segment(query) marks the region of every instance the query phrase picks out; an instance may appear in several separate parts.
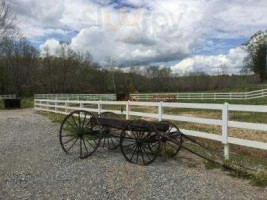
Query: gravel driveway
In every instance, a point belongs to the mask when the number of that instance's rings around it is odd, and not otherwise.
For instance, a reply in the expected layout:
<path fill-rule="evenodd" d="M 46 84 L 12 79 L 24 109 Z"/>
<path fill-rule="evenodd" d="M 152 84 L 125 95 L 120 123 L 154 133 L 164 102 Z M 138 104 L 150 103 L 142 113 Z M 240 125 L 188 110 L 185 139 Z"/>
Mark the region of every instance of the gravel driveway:
<path fill-rule="evenodd" d="M 112 151 L 104 149 L 100 149 L 92 156 L 85 160 L 81 160 L 71 156 L 67 156 L 61 149 L 58 139 L 58 133 L 59 125 L 51 122 L 46 118 L 36 113 L 30 109 L 24 110 L 0 111 L 0 199 L 102 199 L 218 199 L 263 199 L 267 197 L 267 189 L 254 187 L 249 184 L 247 180 L 236 179 L 228 176 L 219 170 L 207 170 L 202 167 L 190 167 L 183 161 L 178 158 L 165 161 L 161 159 L 157 159 L 152 165 L 144 167 L 140 166 L 132 165 L 126 162 L 118 150 Z M 182 153 L 185 158 L 187 153 Z"/>

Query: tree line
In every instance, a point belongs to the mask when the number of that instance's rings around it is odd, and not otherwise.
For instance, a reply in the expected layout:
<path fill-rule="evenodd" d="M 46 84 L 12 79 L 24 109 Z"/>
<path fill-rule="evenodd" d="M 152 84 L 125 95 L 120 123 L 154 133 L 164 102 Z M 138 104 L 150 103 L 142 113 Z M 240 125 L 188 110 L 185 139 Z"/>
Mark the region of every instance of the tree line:
<path fill-rule="evenodd" d="M 100 66 L 98 63 L 95 63 L 89 54 L 83 54 L 75 52 L 63 43 L 58 50 L 56 55 L 51 55 L 49 49 L 47 48 L 44 55 L 40 56 L 40 54 L 24 37 L 16 37 L 16 39 L 12 38 L 5 38 L 1 40 L 0 69 L 0 94 L 15 93 L 19 95 L 31 95 L 35 93 L 113 93 L 148 92 L 171 92 L 194 91 L 212 90 L 258 83 L 260 82 L 259 78 L 255 75 L 230 75 L 210 76 L 203 73 L 192 73 L 182 77 L 174 76 L 169 68 L 165 67 L 151 66 L 139 72 L 135 69 L 129 70 L 129 72 L 124 72 L 115 66 L 107 67 Z"/>
<path fill-rule="evenodd" d="M 41 56 L 39 51 L 31 45 L 29 41 L 21 35 L 14 22 L 14 13 L 3 0 L 0 0 L 0 94 L 7 94 L 14 93 L 20 95 L 31 95 L 35 93 L 123 93 L 146 92 L 169 92 L 198 91 L 222 89 L 229 87 L 244 86 L 261 82 L 266 76 L 261 76 L 261 72 L 266 74 L 266 70 L 262 72 L 263 54 L 262 49 L 254 49 L 248 45 L 247 51 L 253 52 L 247 60 L 247 65 L 246 69 L 253 71 L 255 75 L 228 75 L 210 76 L 204 73 L 191 73 L 184 76 L 180 76 L 174 75 L 168 67 L 149 66 L 142 71 L 135 67 L 126 72 L 120 69 L 116 64 L 111 62 L 109 66 L 101 66 L 93 60 L 89 53 L 82 53 L 73 51 L 68 45 L 62 43 L 58 49 L 56 55 L 52 55 L 49 48 L 45 48 L 45 51 Z M 262 67 L 253 68 L 255 64 Z"/>

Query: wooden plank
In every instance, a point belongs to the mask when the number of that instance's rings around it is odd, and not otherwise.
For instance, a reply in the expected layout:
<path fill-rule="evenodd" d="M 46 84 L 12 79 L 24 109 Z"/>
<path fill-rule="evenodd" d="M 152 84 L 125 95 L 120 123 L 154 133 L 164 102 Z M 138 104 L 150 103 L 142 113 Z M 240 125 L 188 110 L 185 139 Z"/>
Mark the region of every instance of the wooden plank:
<path fill-rule="evenodd" d="M 235 111 L 250 112 L 267 112 L 267 106 L 259 105 L 237 105 L 229 104 L 229 110 L 231 111 Z"/>
<path fill-rule="evenodd" d="M 146 129 L 150 130 L 150 128 L 149 124 L 151 123 L 158 131 L 162 131 L 165 132 L 169 129 L 169 125 L 164 123 L 158 122 L 137 121 L 131 120 L 112 119 L 109 118 L 98 118 L 99 123 L 103 126 L 108 127 L 116 128 L 118 129 L 122 129 L 131 121 L 132 121 L 131 126 L 134 129 Z"/>
<path fill-rule="evenodd" d="M 163 114 L 162 119 L 169 120 L 182 121 L 186 122 L 190 122 L 202 124 L 215 125 L 220 125 L 221 127 L 222 123 L 222 120 L 212 119 L 205 118 L 191 117 L 184 116 L 170 115 Z"/>
<path fill-rule="evenodd" d="M 243 146 L 255 148 L 265 150 L 267 150 L 267 143 L 255 141 L 248 140 L 236 138 L 230 137 L 229 136 L 228 141 L 229 143 L 238 145 Z"/>
<path fill-rule="evenodd" d="M 267 131 L 267 124 L 256 123 L 242 122 L 233 121 L 229 121 L 228 125 L 230 126 L 228 127 L 231 127 L 245 129 L 256 130 L 263 131 Z"/>
<path fill-rule="evenodd" d="M 209 133 L 197 131 L 183 129 L 179 130 L 186 135 L 197 137 L 208 139 L 212 140 L 219 141 L 221 142 L 222 140 L 222 136 L 220 135 Z"/>
<path fill-rule="evenodd" d="M 199 104 L 193 103 L 195 104 L 191 103 L 169 103 L 163 102 L 162 106 L 164 107 L 177 108 L 184 108 L 201 109 L 218 110 L 222 110 L 223 106 L 223 104 L 211 104 L 197 103 Z"/>

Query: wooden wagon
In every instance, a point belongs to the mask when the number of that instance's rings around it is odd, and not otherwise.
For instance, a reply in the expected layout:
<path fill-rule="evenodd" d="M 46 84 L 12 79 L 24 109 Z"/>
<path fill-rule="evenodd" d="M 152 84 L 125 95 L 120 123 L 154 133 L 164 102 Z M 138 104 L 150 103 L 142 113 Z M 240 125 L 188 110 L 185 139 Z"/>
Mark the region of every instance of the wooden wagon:
<path fill-rule="evenodd" d="M 94 153 L 99 146 L 107 147 L 110 149 L 120 148 L 122 153 L 126 160 L 132 163 L 144 165 L 147 165 L 151 163 L 155 160 L 162 150 L 168 151 L 168 156 L 175 156 L 181 148 L 182 144 L 182 134 L 176 125 L 168 121 L 153 122 L 142 120 L 129 120 L 121 119 L 121 117 L 111 112 L 106 112 L 102 113 L 98 116 L 94 116 L 92 113 L 82 110 L 78 110 L 69 114 L 63 121 L 60 128 L 59 139 L 63 150 L 67 153 L 76 155 L 83 159 L 88 157 Z"/>

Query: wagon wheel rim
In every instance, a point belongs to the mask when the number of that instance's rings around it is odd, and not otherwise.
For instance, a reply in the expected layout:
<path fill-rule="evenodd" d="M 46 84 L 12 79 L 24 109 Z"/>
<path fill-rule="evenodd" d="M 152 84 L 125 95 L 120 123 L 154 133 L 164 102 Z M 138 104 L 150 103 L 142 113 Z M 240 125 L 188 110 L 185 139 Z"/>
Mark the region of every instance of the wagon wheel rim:
<path fill-rule="evenodd" d="M 113 150 L 120 146 L 120 139 L 119 134 L 116 135 L 117 130 L 113 128 L 104 127 L 102 134 L 103 139 L 102 137 L 101 145 L 102 147 L 106 147 L 107 145 L 108 149 L 109 149 Z M 99 113 L 99 117 L 113 119 L 118 119 L 122 118 L 118 115 L 112 112 L 104 112 L 100 114 Z"/>
<path fill-rule="evenodd" d="M 163 123 L 169 126 L 168 130 L 165 132 L 161 133 L 161 139 L 162 147 L 162 151 L 164 151 L 165 156 L 167 152 L 168 157 L 172 157 L 176 156 L 181 149 L 183 140 L 182 138 L 182 134 L 179 129 L 174 123 L 167 121 L 163 121 L 160 123 Z"/>
<path fill-rule="evenodd" d="M 60 143 L 63 150 L 65 152 L 68 154 L 72 154 L 77 155 L 82 159 L 86 158 L 94 153 L 98 147 L 101 139 L 102 132 L 102 128 L 95 117 L 89 112 L 80 110 L 78 110 L 69 114 L 63 121 L 60 128 L 59 137 Z"/>
<path fill-rule="evenodd" d="M 160 150 L 160 145 L 159 134 L 154 126 L 150 123 L 146 121 L 131 121 L 124 127 L 121 133 L 120 140 L 120 147 L 123 155 L 127 161 L 136 164 L 143 165 L 147 165 L 153 162 L 157 157 Z M 134 124 L 142 124 L 142 125 L 147 127 L 147 129 L 145 130 L 135 130 L 134 126 L 136 125 Z"/>

